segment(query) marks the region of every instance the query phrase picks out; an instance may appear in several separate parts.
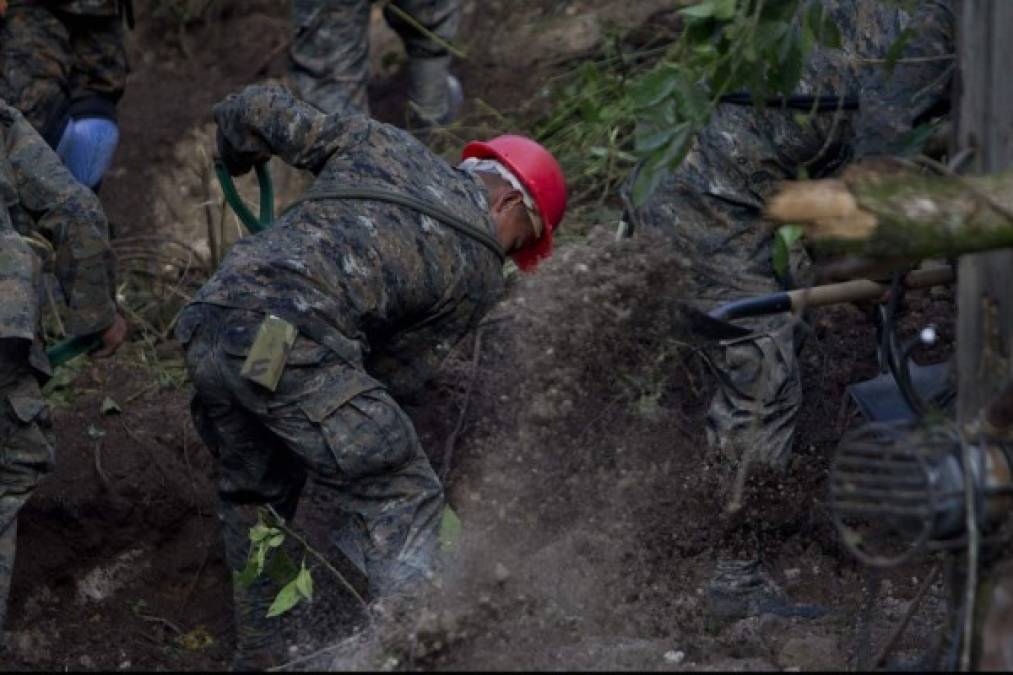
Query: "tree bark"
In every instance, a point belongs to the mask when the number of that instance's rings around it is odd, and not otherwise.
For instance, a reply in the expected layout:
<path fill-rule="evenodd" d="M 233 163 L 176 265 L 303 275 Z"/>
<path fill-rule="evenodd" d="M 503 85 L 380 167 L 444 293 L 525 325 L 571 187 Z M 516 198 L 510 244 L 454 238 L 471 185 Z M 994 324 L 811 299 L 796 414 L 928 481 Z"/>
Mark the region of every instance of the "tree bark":
<path fill-rule="evenodd" d="M 889 174 L 858 169 L 850 171 L 841 179 L 788 183 L 769 203 L 766 216 L 777 222 L 799 224 L 805 228 L 808 241 L 830 248 L 871 258 L 925 258 L 943 255 L 952 256 L 1013 246 L 1013 172 L 973 178 L 931 176 L 911 173 Z"/>

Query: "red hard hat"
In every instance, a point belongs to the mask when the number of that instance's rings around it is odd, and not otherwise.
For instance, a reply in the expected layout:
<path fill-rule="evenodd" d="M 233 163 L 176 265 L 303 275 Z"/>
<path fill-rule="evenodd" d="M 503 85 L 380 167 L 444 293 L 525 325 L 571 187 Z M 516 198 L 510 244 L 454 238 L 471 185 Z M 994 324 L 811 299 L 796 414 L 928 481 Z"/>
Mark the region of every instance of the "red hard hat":
<path fill-rule="evenodd" d="M 541 145 L 532 139 L 517 135 L 502 135 L 488 141 L 474 141 L 466 145 L 462 153 L 462 160 L 472 158 L 497 160 L 513 173 L 530 193 L 541 216 L 544 227 L 543 235 L 531 245 L 513 253 L 512 257 L 520 269 L 528 271 L 534 268 L 540 260 L 551 255 L 554 231 L 561 221 L 566 210 L 567 194 L 565 180 L 561 167 L 553 155 Z"/>

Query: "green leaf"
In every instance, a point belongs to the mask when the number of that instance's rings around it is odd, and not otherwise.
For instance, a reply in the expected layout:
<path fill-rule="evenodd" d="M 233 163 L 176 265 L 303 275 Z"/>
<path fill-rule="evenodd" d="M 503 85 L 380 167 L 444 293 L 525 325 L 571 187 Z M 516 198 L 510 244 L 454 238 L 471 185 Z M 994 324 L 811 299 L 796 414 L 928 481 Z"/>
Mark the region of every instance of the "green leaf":
<path fill-rule="evenodd" d="M 249 532 L 249 537 L 250 541 L 256 543 L 264 540 L 268 536 L 274 528 L 269 528 L 261 522 L 259 522 L 251 528 Z"/>
<path fill-rule="evenodd" d="M 689 149 L 692 127 L 685 121 L 674 129 L 672 138 L 667 145 L 652 153 L 648 157 L 643 163 L 634 181 L 633 190 L 634 203 L 638 206 L 644 205 L 667 172 L 675 168 L 682 160 Z"/>
<path fill-rule="evenodd" d="M 440 543 L 441 549 L 445 551 L 453 549 L 459 540 L 462 528 L 461 521 L 449 504 L 444 507 L 441 520 L 438 537 Z"/>
<path fill-rule="evenodd" d="M 908 27 L 902 31 L 889 48 L 885 57 L 885 67 L 887 74 L 892 74 L 899 59 L 915 34 L 914 28 Z"/>
<path fill-rule="evenodd" d="M 797 225 L 784 225 L 776 231 L 772 256 L 772 264 L 775 274 L 782 280 L 787 278 L 788 274 L 789 260 L 790 250 L 793 244 L 801 238 L 804 231 L 802 227 Z"/>
<path fill-rule="evenodd" d="M 123 411 L 116 401 L 109 397 L 105 397 L 100 407 L 100 413 L 103 415 L 117 414 Z"/>
<path fill-rule="evenodd" d="M 233 570 L 233 577 L 234 583 L 242 588 L 248 588 L 256 580 L 259 575 L 257 563 L 255 559 L 251 556 L 247 561 L 246 565 L 243 570 L 239 571 Z"/>
<path fill-rule="evenodd" d="M 720 21 L 727 21 L 732 19 L 735 17 L 737 9 L 737 4 L 736 0 L 714 0 L 714 9 L 713 14 L 714 18 Z"/>
<path fill-rule="evenodd" d="M 312 601 L 313 597 L 313 582 L 311 574 L 305 565 L 305 561 L 303 561 L 301 569 L 293 582 L 301 595 L 308 601 Z"/>
<path fill-rule="evenodd" d="M 669 143 L 675 132 L 674 128 L 669 127 L 653 133 L 645 134 L 638 133 L 635 142 L 635 148 L 637 152 L 646 154 L 654 151 L 664 146 Z"/>
<path fill-rule="evenodd" d="M 691 19 L 699 20 L 711 18 L 716 14 L 719 9 L 719 2 L 716 0 L 705 0 L 679 10 L 679 13 Z"/>
<path fill-rule="evenodd" d="M 254 558 L 258 577 L 263 572 L 265 565 L 267 551 L 267 547 L 260 542 L 255 544 L 254 553 Z"/>
<path fill-rule="evenodd" d="M 287 612 L 297 605 L 302 597 L 295 579 L 281 589 L 268 610 L 267 615 L 268 618 L 278 616 Z"/>
<path fill-rule="evenodd" d="M 669 96 L 678 84 L 679 74 L 672 64 L 664 64 L 647 73 L 638 80 L 632 92 L 633 103 L 639 108 L 649 108 L 656 105 Z"/>
<path fill-rule="evenodd" d="M 272 580 L 279 584 L 283 584 L 293 579 L 298 573 L 298 568 L 285 551 L 284 549 L 278 549 L 272 554 L 270 560 L 266 563 L 265 571 Z"/>

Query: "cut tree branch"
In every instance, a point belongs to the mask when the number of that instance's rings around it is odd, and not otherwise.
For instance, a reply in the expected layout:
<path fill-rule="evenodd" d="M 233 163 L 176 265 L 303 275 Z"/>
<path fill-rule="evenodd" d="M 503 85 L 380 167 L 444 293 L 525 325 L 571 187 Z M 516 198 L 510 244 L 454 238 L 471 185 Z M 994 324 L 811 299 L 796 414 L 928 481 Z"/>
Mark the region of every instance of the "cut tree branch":
<path fill-rule="evenodd" d="M 802 225 L 809 241 L 823 247 L 873 258 L 902 257 L 916 259 L 940 256 L 951 256 L 996 249 L 1013 247 L 1013 171 L 980 177 L 935 176 L 906 172 L 888 173 L 856 167 L 839 179 L 787 183 L 769 203 L 766 214 L 772 221 Z"/>

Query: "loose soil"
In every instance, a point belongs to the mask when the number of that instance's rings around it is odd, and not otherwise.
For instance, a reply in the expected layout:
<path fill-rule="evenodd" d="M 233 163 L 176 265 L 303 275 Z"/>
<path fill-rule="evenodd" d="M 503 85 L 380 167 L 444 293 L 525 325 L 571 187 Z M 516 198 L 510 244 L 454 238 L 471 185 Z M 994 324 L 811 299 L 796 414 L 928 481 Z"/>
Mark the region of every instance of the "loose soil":
<path fill-rule="evenodd" d="M 702 423 L 711 387 L 707 370 L 670 310 L 687 263 L 650 234 L 617 243 L 608 228 L 576 223 L 592 232 L 584 243 L 564 248 L 535 278 L 512 282 L 507 300 L 484 322 L 479 345 L 470 337 L 448 359 L 421 406 L 407 409 L 438 471 L 453 451 L 447 494 L 465 523 L 465 533 L 437 592 L 420 599 L 409 619 L 388 624 L 382 650 L 329 664 L 408 668 L 763 669 L 848 667 L 883 643 L 927 570 L 917 565 L 886 575 L 866 639 L 856 630 L 868 574 L 840 547 L 823 499 L 830 455 L 842 432 L 859 421 L 844 399 L 847 384 L 875 375 L 874 328 L 863 311 L 849 306 L 818 311 L 801 360 L 805 397 L 788 472 L 755 471 L 745 486 L 741 511 L 727 511 L 735 466 L 707 452 Z M 154 346 L 138 341 L 112 359 L 87 365 L 61 395 L 69 401 L 54 411 L 58 466 L 23 511 L 9 625 L 9 669 L 222 669 L 228 666 L 233 642 L 230 585 L 214 510 L 212 462 L 190 423 L 178 349 L 166 340 Z M 171 233 L 204 252 L 200 147 L 210 152 L 210 106 L 230 91 L 261 78 L 283 76 L 288 24 L 284 2 L 216 2 L 214 16 L 182 26 L 153 14 L 153 3 L 139 3 L 139 28 L 131 37 L 132 72 L 121 110 L 124 140 L 101 196 L 121 237 Z M 605 25 L 640 26 L 669 3 L 541 0 L 466 2 L 462 46 L 473 56 L 457 68 L 469 98 L 464 118 L 481 120 L 453 133 L 479 136 L 492 107 L 517 126 L 548 103 L 538 83 L 572 68 L 574 58 L 593 49 Z M 705 622 L 705 586 L 717 558 L 756 556 L 793 601 L 826 607 L 828 615 L 811 621 L 767 615 L 716 627 Z M 280 622 L 298 657 L 341 639 L 362 618 L 323 570 L 315 571 L 320 600 Z M 378 118 L 396 122 L 401 114 L 404 88 L 399 42 L 374 19 L 372 105 Z M 944 339 L 927 361 L 945 359 L 953 336 L 952 296 L 947 290 L 911 294 L 901 329 L 905 336 L 933 321 Z M 943 590 L 936 588 L 899 647 L 910 656 L 929 642 L 937 627 Z M 326 495 L 310 490 L 296 526 L 322 551 L 328 512 Z M 116 401 L 122 411 L 102 415 L 105 399 Z"/>

